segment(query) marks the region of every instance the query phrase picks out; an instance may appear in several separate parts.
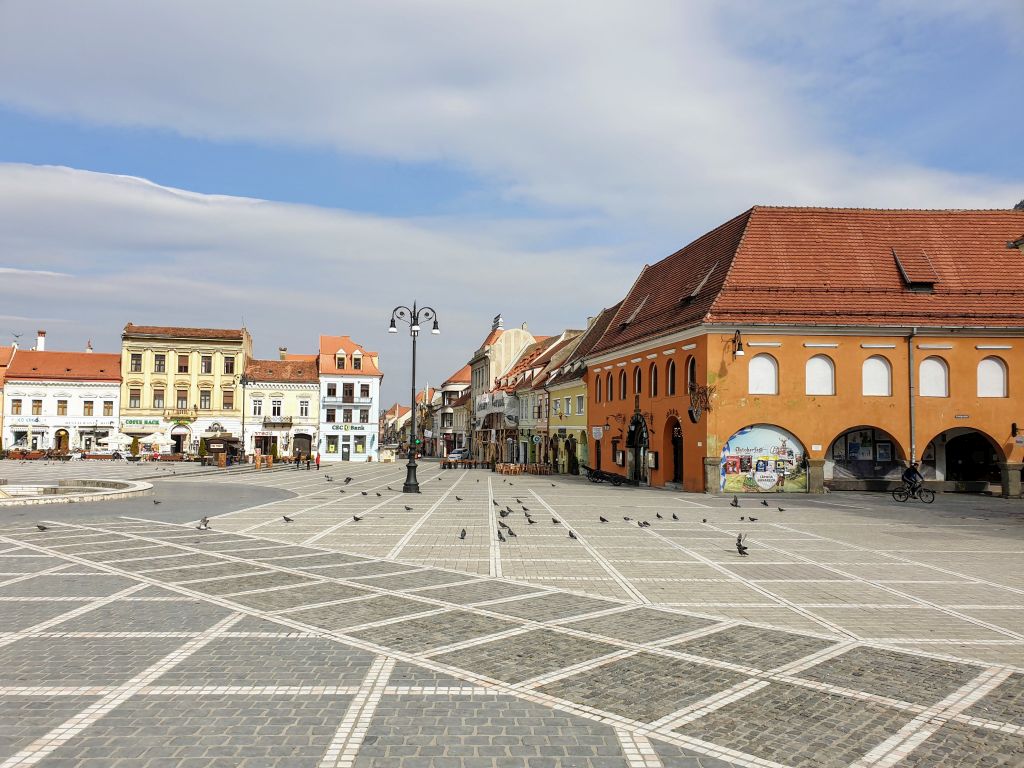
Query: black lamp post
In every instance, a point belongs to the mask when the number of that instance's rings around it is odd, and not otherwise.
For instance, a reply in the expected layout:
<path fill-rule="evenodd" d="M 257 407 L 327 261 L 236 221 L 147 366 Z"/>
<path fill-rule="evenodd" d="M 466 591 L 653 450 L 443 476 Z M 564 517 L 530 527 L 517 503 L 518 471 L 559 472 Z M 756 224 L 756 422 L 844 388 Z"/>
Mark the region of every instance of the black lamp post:
<path fill-rule="evenodd" d="M 416 346 L 421 321 L 432 321 L 431 333 L 436 335 L 440 333 L 435 311 L 430 307 L 417 307 L 415 301 L 411 309 L 401 304 L 393 310 L 388 330 L 389 333 L 397 333 L 396 319 L 409 324 L 412 341 L 411 411 L 411 428 L 409 458 L 407 466 L 407 477 L 402 489 L 404 493 L 420 493 L 419 486 L 416 475 L 416 385 Z"/>
<path fill-rule="evenodd" d="M 241 409 L 242 413 L 241 418 L 241 453 L 243 465 L 247 463 L 246 458 L 245 425 L 246 406 L 245 397 L 246 387 L 254 382 L 243 373 L 239 378 L 239 382 L 242 388 Z"/>

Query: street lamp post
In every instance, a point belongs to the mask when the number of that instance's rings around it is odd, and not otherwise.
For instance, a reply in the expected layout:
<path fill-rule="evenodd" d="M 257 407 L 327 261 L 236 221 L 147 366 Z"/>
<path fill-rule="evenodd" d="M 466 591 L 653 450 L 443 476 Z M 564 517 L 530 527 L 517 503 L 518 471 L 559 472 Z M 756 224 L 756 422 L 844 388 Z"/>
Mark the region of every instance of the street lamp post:
<path fill-rule="evenodd" d="M 241 420 L 241 442 L 242 464 L 247 464 L 246 455 L 245 424 L 246 407 L 245 396 L 246 387 L 253 382 L 243 373 L 240 377 L 239 382 L 242 388 L 241 409 L 242 413 Z"/>
<path fill-rule="evenodd" d="M 436 335 L 440 333 L 435 311 L 430 307 L 419 307 L 414 303 L 411 309 L 403 305 L 398 306 L 393 310 L 388 330 L 389 333 L 397 333 L 396 320 L 400 320 L 410 326 L 410 334 L 412 338 L 411 412 L 411 429 L 409 459 L 407 466 L 407 477 L 402 489 L 404 493 L 420 493 L 419 486 L 416 475 L 416 384 L 416 347 L 421 321 L 432 321 L 431 333 Z"/>

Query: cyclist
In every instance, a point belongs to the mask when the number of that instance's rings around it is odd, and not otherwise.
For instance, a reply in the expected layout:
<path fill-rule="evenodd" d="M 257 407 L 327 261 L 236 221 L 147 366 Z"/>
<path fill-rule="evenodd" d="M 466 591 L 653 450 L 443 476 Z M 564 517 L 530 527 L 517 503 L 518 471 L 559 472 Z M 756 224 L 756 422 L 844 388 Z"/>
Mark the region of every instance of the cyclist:
<path fill-rule="evenodd" d="M 919 491 L 923 484 L 924 478 L 918 468 L 918 463 L 915 461 L 910 464 L 904 472 L 902 476 L 902 480 L 909 488 L 912 496 L 917 496 Z"/>

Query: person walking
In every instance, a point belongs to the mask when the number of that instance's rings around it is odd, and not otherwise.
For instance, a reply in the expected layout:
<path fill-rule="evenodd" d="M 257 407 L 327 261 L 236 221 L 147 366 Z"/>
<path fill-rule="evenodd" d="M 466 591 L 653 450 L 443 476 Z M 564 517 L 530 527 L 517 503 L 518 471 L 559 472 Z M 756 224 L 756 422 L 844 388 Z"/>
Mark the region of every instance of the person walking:
<path fill-rule="evenodd" d="M 300 461 L 301 455 L 300 453 L 296 453 L 294 457 L 294 467 L 296 471 L 299 470 L 300 466 Z"/>
<path fill-rule="evenodd" d="M 318 451 L 315 458 L 315 462 L 317 471 L 320 471 L 321 457 L 320 452 Z"/>
<path fill-rule="evenodd" d="M 305 457 L 306 470 L 309 471 L 311 468 L 311 456 L 308 454 L 306 454 Z"/>

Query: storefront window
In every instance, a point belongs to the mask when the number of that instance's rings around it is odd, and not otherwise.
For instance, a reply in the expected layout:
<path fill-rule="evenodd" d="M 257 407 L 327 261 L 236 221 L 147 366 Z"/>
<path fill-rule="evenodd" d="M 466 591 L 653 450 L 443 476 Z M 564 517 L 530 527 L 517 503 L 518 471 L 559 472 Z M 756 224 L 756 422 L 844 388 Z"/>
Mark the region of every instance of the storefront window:
<path fill-rule="evenodd" d="M 355 436 L 355 453 L 360 454 L 364 454 L 366 451 L 366 436 Z"/>
<path fill-rule="evenodd" d="M 338 452 L 338 435 L 329 435 L 327 438 L 327 453 L 331 454 Z"/>

